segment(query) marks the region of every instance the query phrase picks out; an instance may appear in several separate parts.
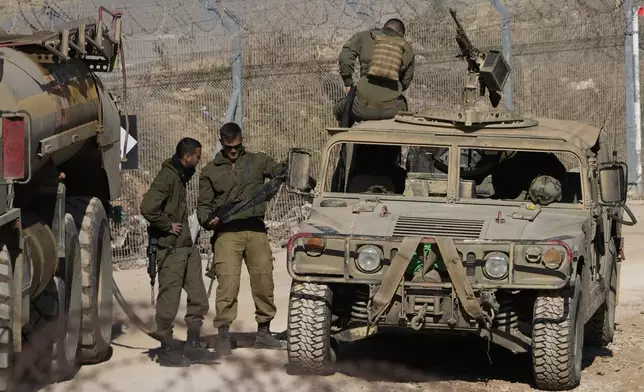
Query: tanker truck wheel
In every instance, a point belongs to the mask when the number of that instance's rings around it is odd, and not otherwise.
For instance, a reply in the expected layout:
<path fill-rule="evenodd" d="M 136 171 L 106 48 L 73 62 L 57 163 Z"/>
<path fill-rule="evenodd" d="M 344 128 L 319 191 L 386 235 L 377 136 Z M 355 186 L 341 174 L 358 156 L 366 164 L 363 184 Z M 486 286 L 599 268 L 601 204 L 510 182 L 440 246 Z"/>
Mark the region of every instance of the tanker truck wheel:
<path fill-rule="evenodd" d="M 79 228 L 79 236 L 81 253 L 82 275 L 82 301 L 81 340 L 78 349 L 78 362 L 82 364 L 99 363 L 110 358 L 112 351 L 111 344 L 113 313 L 112 280 L 113 270 L 110 230 L 106 212 L 99 198 L 81 197 L 70 197 L 67 204 L 69 212 L 73 214 L 76 223 Z"/>
<path fill-rule="evenodd" d="M 82 316 L 81 310 L 82 278 L 82 267 L 80 243 L 76 225 L 71 214 L 65 214 L 65 237 L 66 267 L 62 279 L 56 276 L 55 281 L 58 296 L 57 300 L 59 311 L 57 320 L 59 331 L 57 338 L 53 345 L 53 355 L 51 371 L 52 382 L 64 381 L 73 378 L 78 369 L 76 357 L 80 336 Z"/>
<path fill-rule="evenodd" d="M 13 352 L 13 339 L 11 330 L 12 316 L 12 280 L 13 274 L 10 256 L 5 244 L 0 251 L 0 322 L 3 326 L 0 326 L 0 392 L 9 391 L 10 387 L 14 357 Z"/>

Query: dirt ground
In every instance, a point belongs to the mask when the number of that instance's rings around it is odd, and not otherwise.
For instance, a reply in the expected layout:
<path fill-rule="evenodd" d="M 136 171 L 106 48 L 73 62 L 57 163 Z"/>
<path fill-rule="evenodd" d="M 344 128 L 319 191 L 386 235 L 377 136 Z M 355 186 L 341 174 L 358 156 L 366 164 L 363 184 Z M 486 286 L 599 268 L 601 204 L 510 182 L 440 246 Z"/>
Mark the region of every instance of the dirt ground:
<path fill-rule="evenodd" d="M 326 391 L 337 390 L 350 392 L 367 391 L 496 391 L 531 391 L 530 355 L 513 355 L 503 349 L 491 346 L 488 359 L 487 343 L 481 339 L 430 338 L 421 340 L 398 336 L 382 336 L 343 347 L 338 373 L 327 377 L 304 377 L 288 375 L 286 371 L 287 355 L 285 351 L 258 351 L 248 347 L 252 342 L 255 327 L 248 275 L 243 269 L 238 321 L 233 327 L 240 344 L 231 357 L 222 359 L 216 365 L 195 365 L 187 369 L 162 368 L 152 359 L 150 349 L 157 347 L 157 343 L 134 327 L 115 303 L 116 324 L 113 343 L 114 353 L 109 361 L 96 365 L 84 366 L 73 380 L 50 386 L 46 390 L 67 391 L 222 391 L 275 392 L 291 390 L 308 391 Z M 644 268 L 644 225 L 625 227 L 625 261 L 622 269 L 619 304 L 617 308 L 617 331 L 615 341 L 605 350 L 585 350 L 582 382 L 577 391 L 644 391 Z M 145 321 L 154 313 L 150 305 L 149 281 L 145 269 L 115 271 L 115 278 L 128 301 L 144 304 L 136 311 Z M 285 331 L 286 313 L 290 279 L 286 271 L 283 252 L 275 254 L 275 295 L 278 307 L 278 314 L 272 326 L 273 331 Z M 644 219 L 644 202 L 636 201 L 630 204 L 638 220 Z M 211 312 L 205 326 L 205 334 L 215 333 L 211 323 L 213 313 L 215 282 L 211 304 Z M 177 320 L 180 324 L 186 307 L 181 307 Z M 184 338 L 185 330 L 178 327 L 178 338 Z"/>

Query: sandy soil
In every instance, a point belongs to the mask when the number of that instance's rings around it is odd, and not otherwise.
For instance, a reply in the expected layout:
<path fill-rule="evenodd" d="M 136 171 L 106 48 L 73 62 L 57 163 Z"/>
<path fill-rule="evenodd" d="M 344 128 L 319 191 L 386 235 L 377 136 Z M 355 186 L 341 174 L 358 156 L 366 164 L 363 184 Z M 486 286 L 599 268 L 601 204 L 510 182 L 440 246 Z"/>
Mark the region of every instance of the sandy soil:
<path fill-rule="evenodd" d="M 196 391 L 246 391 L 251 392 L 299 390 L 304 391 L 380 391 L 526 391 L 532 390 L 530 357 L 526 355 L 513 356 L 503 349 L 492 346 L 488 355 L 486 342 L 478 339 L 431 339 L 421 342 L 405 337 L 383 337 L 355 344 L 344 352 L 339 372 L 329 377 L 301 377 L 288 375 L 284 367 L 287 361 L 286 351 L 258 351 L 248 347 L 252 342 L 255 325 L 248 275 L 243 269 L 238 322 L 232 327 L 240 341 L 233 355 L 214 365 L 195 365 L 187 369 L 161 368 L 151 357 L 150 349 L 157 347 L 157 343 L 130 324 L 117 304 L 114 309 L 119 326 L 115 329 L 113 358 L 104 363 L 83 367 L 73 380 L 47 387 L 56 391 L 166 391 L 173 390 Z M 618 324 L 615 341 L 605 350 L 585 350 L 582 383 L 577 391 L 644 391 L 644 243 L 641 239 L 644 227 L 641 223 L 633 227 L 625 227 L 625 260 L 622 271 L 617 319 Z M 128 301 L 141 303 L 137 313 L 146 321 L 154 313 L 149 303 L 149 282 L 145 269 L 115 271 L 115 277 Z M 279 311 L 271 329 L 282 332 L 286 326 L 286 313 L 290 279 L 285 269 L 284 254 L 275 254 L 275 294 Z M 644 218 L 644 202 L 636 201 L 630 204 L 639 221 Z M 206 334 L 214 333 L 211 320 L 213 308 L 204 328 Z M 177 320 L 180 324 L 186 307 L 181 307 Z M 178 338 L 184 338 L 185 330 L 178 327 Z"/>

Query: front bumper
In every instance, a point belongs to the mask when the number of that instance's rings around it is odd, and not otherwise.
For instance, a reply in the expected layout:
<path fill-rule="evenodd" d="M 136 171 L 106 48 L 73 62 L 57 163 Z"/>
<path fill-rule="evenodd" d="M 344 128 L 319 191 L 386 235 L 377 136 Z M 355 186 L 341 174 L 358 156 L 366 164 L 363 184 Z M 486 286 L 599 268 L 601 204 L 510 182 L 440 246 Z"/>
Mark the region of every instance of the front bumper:
<path fill-rule="evenodd" d="M 470 286 L 476 291 L 492 289 L 519 290 L 523 289 L 540 290 L 555 290 L 564 288 L 569 284 L 574 256 L 570 247 L 566 242 L 559 240 L 531 241 L 480 240 L 457 239 L 453 241 L 461 257 Z M 298 233 L 290 238 L 287 244 L 287 270 L 293 280 L 303 282 L 357 284 L 376 285 L 381 282 L 386 273 L 396 251 L 403 241 L 404 237 L 313 233 Z M 385 257 L 382 268 L 374 273 L 364 273 L 357 268 L 355 262 L 357 249 L 364 244 L 376 245 L 381 248 Z M 482 266 L 483 255 L 491 251 L 502 251 L 509 255 L 508 275 L 502 279 L 490 279 L 483 273 Z M 542 264 L 527 261 L 525 257 L 517 257 L 524 253 L 527 248 L 536 246 L 544 249 L 554 247 L 564 254 L 563 260 L 557 269 L 548 269 Z M 403 280 L 400 284 L 406 288 L 452 289 L 453 285 L 449 282 L 434 283 L 430 282 L 415 282 Z M 310 239 L 317 239 L 324 242 L 323 249 L 317 254 L 312 254 L 305 249 L 304 242 Z M 435 239 L 431 237 L 421 239 L 421 243 L 436 244 Z"/>

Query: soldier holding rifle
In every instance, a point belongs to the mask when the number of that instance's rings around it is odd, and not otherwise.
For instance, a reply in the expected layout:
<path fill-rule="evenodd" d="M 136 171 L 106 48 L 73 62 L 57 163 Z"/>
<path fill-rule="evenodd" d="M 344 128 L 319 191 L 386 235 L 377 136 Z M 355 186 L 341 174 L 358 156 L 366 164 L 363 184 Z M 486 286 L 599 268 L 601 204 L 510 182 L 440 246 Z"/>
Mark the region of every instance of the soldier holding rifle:
<path fill-rule="evenodd" d="M 204 167 L 199 179 L 199 195 L 197 213 L 200 225 L 205 229 L 214 231 L 212 238 L 214 260 L 212 268 L 207 275 L 218 280 L 215 303 L 216 313 L 213 324 L 218 330 L 215 348 L 220 355 L 231 355 L 231 344 L 229 326 L 237 317 L 237 299 L 239 290 L 242 259 L 245 260 L 250 277 L 251 290 L 256 309 L 256 320 L 258 324 L 258 331 L 255 343 L 255 348 L 283 349 L 281 342 L 271 335 L 269 326 L 276 313 L 276 306 L 274 302 L 273 259 L 266 228 L 263 220 L 266 208 L 266 201 L 255 203 L 243 203 L 247 206 L 239 208 L 240 202 L 258 192 L 264 184 L 265 178 L 274 178 L 284 175 L 286 166 L 277 162 L 265 154 L 247 151 L 242 144 L 241 128 L 236 123 L 230 122 L 220 127 L 220 141 L 223 149 Z"/>
<path fill-rule="evenodd" d="M 194 174 L 201 157 L 201 145 L 197 140 L 186 137 L 179 141 L 174 155 L 162 163 L 161 169 L 154 179 L 149 189 L 144 195 L 140 208 L 142 215 L 151 224 L 148 230 L 151 246 L 149 250 L 151 259 L 156 259 L 158 265 L 154 269 L 159 271 L 159 290 L 156 308 L 157 335 L 162 337 L 162 352 L 159 359 L 160 366 L 189 366 L 191 362 L 202 363 L 213 363 L 215 358 L 200 345 L 199 337 L 204 318 L 209 310 L 209 306 L 202 274 L 202 264 L 199 252 L 192 239 L 188 225 L 188 209 L 186 197 L 186 185 Z M 185 317 L 187 328 L 187 344 L 182 352 L 173 339 L 173 323 L 178 311 L 182 288 L 187 292 L 187 311 Z M 149 271 L 153 280 L 155 271 Z"/>

